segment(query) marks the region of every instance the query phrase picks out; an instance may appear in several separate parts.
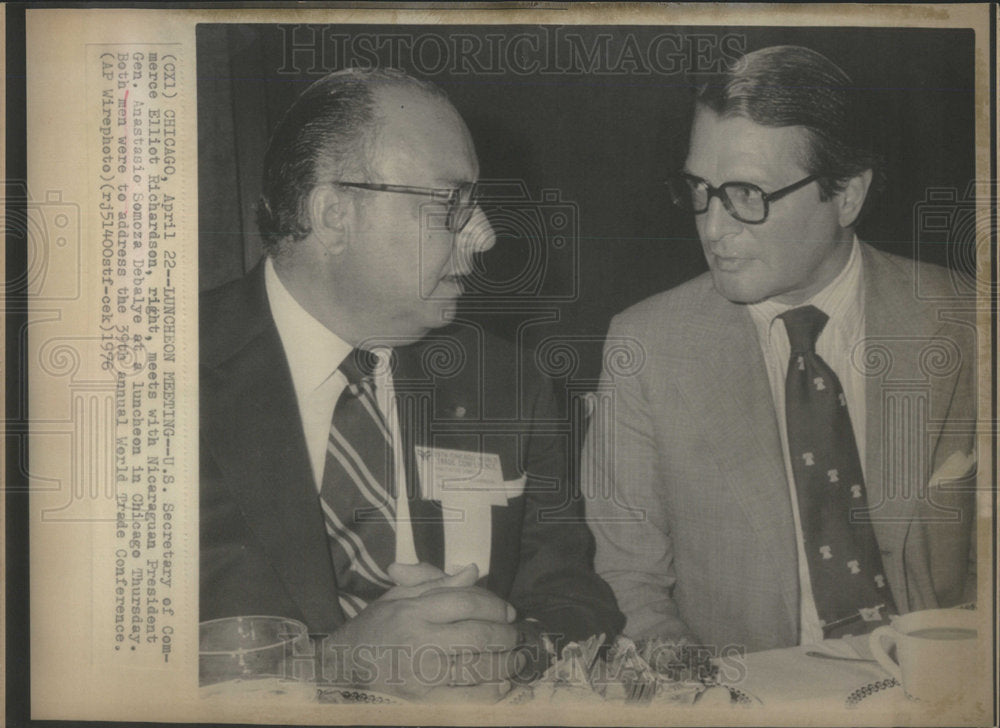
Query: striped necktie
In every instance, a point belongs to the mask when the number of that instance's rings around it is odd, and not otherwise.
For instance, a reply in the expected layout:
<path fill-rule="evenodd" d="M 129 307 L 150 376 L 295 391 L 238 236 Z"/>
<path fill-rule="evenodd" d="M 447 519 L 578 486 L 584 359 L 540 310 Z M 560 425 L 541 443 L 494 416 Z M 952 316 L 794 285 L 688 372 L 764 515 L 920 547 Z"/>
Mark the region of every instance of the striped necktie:
<path fill-rule="evenodd" d="M 386 421 L 380 412 L 374 395 L 373 374 L 377 361 L 374 354 L 355 348 L 339 367 L 349 383 L 336 403 L 330 429 L 320 499 L 323 510 L 338 587 L 340 604 L 348 618 L 352 618 L 393 584 L 385 571 L 395 556 L 395 505 L 392 437 Z"/>
<path fill-rule="evenodd" d="M 883 568 L 880 551 L 871 522 L 852 516 L 868 508 L 864 479 L 844 391 L 835 373 L 815 351 L 815 344 L 829 317 L 814 306 L 805 306 L 781 313 L 789 338 L 791 353 L 786 380 L 786 409 L 788 444 L 792 463 L 802 531 L 813 595 L 826 639 L 868 632 L 887 621 L 887 614 L 897 612 Z"/>

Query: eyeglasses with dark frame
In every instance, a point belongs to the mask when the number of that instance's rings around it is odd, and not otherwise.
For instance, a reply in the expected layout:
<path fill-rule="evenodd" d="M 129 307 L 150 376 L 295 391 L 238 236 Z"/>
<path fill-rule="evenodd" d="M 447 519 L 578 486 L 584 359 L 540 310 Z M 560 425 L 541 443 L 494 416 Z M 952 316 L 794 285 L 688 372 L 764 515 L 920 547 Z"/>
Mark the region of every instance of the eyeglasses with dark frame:
<path fill-rule="evenodd" d="M 374 191 L 421 195 L 443 200 L 447 203 L 448 207 L 446 219 L 446 226 L 449 231 L 454 234 L 460 233 L 469 222 L 478 203 L 476 183 L 464 183 L 456 188 L 431 188 L 403 185 L 341 181 L 332 181 L 332 184 L 348 187 Z"/>
<path fill-rule="evenodd" d="M 686 173 L 679 173 L 666 181 L 674 203 L 680 208 L 698 214 L 706 212 L 713 197 L 718 197 L 729 214 L 737 220 L 747 224 L 759 224 L 765 222 L 769 213 L 769 203 L 784 197 L 818 179 L 821 175 L 811 175 L 771 193 L 766 193 L 755 184 L 743 182 L 726 182 L 716 188 L 702 178 Z"/>

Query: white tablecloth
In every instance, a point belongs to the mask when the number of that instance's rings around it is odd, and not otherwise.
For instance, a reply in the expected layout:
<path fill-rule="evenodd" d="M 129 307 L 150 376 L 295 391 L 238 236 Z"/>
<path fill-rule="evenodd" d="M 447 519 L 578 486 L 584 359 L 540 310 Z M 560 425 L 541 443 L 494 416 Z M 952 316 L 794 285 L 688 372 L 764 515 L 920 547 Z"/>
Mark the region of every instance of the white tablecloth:
<path fill-rule="evenodd" d="M 818 644 L 752 653 L 744 657 L 742 663 L 745 673 L 739 680 L 723 679 L 726 683 L 741 690 L 758 699 L 766 706 L 805 701 L 837 708 L 844 708 L 849 695 L 858 688 L 891 677 L 875 663 L 851 662 L 807 656 L 809 651 L 855 658 L 871 658 L 866 638 L 849 638 L 841 640 L 828 640 Z M 731 667 L 725 671 L 730 674 L 735 671 Z"/>
<path fill-rule="evenodd" d="M 761 652 L 729 658 L 721 666 L 720 680 L 741 696 L 733 710 L 747 709 L 746 719 L 740 718 L 739 723 L 766 725 L 983 725 L 987 715 L 988 701 L 940 707 L 922 705 L 907 699 L 900 687 L 892 685 L 891 676 L 875 663 L 841 661 L 808 656 L 810 651 L 842 656 L 870 658 L 867 636 Z M 213 703 L 235 700 L 245 706 L 264 703 L 291 708 L 312 705 L 318 709 L 316 685 L 275 680 L 251 680 L 226 683 L 202 688 L 201 693 L 207 707 Z M 689 709 L 718 715 L 722 705 L 714 698 Z M 646 721 L 640 711 L 621 724 Z M 663 710 L 662 704 L 653 704 L 636 710 Z M 385 699 L 386 704 L 397 703 L 395 699 Z"/>
<path fill-rule="evenodd" d="M 889 674 L 876 663 L 840 661 L 809 656 L 807 652 L 819 652 L 847 657 L 871 658 L 867 636 L 825 641 L 817 644 L 752 653 L 744 657 L 742 663 L 744 674 L 737 680 L 723 680 L 729 685 L 754 698 L 768 714 L 802 715 L 804 724 L 829 725 L 846 724 L 899 725 L 915 724 L 938 725 L 984 725 L 988 714 L 988 701 L 969 699 L 955 703 L 932 706 L 909 700 Z"/>

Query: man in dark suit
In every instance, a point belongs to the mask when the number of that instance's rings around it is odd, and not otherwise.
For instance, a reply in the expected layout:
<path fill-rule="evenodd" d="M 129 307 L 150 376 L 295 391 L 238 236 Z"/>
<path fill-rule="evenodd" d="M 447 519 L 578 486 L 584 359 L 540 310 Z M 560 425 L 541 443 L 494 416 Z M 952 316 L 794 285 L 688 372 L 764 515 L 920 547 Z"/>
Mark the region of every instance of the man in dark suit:
<path fill-rule="evenodd" d="M 462 278 L 471 271 L 471 256 L 494 245 L 493 233 L 474 196 L 478 165 L 471 137 L 459 115 L 438 89 L 398 72 L 331 73 L 304 92 L 275 129 L 266 156 L 259 220 L 268 245 L 267 256 L 248 276 L 206 294 L 201 305 L 201 620 L 258 613 L 302 620 L 313 635 L 324 635 L 325 678 L 415 697 L 468 695 L 491 699 L 541 667 L 539 635 L 548 632 L 557 643 L 620 630 L 623 621 L 608 587 L 591 570 L 592 543 L 577 490 L 567 477 L 566 443 L 535 425 L 561 416 L 551 383 L 531 374 L 530 357 L 466 322 L 453 322 Z"/>
<path fill-rule="evenodd" d="M 772 47 L 749 54 L 725 77 L 699 90 L 685 170 L 673 180 L 675 202 L 693 213 L 710 272 L 626 310 L 611 322 L 609 341 L 631 340 L 643 365 L 624 376 L 608 370 L 601 387 L 613 408 L 593 417 L 584 457 L 586 508 L 597 541 L 596 568 L 615 590 L 630 636 L 684 638 L 716 648 L 769 649 L 870 631 L 892 614 L 975 600 L 975 329 L 944 270 L 880 252 L 858 240 L 854 230 L 880 163 L 857 129 L 865 111 L 847 74 L 818 53 L 799 47 Z"/>

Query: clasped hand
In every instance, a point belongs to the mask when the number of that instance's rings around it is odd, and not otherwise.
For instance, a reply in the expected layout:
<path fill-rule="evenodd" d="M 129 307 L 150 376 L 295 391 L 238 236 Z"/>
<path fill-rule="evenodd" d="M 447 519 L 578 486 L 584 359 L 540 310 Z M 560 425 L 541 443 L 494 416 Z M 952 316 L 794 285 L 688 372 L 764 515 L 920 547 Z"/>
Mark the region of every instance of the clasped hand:
<path fill-rule="evenodd" d="M 332 654 L 340 665 L 339 674 L 346 666 L 350 682 L 356 686 L 413 699 L 456 701 L 472 700 L 496 701 L 511 688 L 508 679 L 517 673 L 523 659 L 516 651 L 518 631 L 513 623 L 516 613 L 512 606 L 487 590 L 474 586 L 479 574 L 474 564 L 450 576 L 430 564 L 390 565 L 388 572 L 397 584 L 330 637 L 327 654 Z"/>

